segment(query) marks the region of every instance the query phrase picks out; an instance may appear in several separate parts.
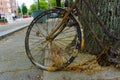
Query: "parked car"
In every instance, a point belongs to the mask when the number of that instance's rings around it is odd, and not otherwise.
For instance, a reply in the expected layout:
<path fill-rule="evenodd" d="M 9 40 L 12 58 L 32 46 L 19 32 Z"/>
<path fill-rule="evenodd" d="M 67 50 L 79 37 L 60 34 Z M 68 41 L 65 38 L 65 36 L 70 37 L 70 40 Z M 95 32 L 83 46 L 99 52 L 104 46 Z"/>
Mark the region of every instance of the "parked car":
<path fill-rule="evenodd" d="M 51 14 L 47 16 L 50 18 L 57 18 L 59 16 L 55 13 L 51 13 Z"/>

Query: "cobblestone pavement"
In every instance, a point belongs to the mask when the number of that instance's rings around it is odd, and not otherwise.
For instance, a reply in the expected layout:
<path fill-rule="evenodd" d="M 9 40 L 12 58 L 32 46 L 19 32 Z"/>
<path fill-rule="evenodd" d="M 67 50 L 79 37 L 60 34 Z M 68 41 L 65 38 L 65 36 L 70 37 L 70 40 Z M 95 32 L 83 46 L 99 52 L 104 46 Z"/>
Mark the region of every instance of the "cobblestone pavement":
<path fill-rule="evenodd" d="M 26 29 L 25 29 L 23 30 L 22 30 L 13 34 L 14 35 L 8 36 L 8 37 L 1 40 L 0 41 L 0 80 L 40 80 L 38 79 L 37 78 L 37 77 L 42 75 L 42 71 L 39 70 L 34 67 L 33 66 L 27 57 L 25 53 L 24 42 L 25 35 Z"/>

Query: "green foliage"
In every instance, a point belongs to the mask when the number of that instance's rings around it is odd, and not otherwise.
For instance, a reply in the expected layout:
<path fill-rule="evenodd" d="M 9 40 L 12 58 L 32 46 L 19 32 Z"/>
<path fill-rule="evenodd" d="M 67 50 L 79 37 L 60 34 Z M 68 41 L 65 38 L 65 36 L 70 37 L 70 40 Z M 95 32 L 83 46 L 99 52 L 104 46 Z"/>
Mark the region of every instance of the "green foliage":
<path fill-rule="evenodd" d="M 40 0 L 39 5 L 40 3 L 40 9 L 45 10 L 49 8 L 48 5 L 48 3 L 44 0 Z M 38 4 L 39 3 L 35 2 L 30 6 L 30 8 L 29 12 L 31 12 L 38 9 Z"/>
<path fill-rule="evenodd" d="M 46 10 L 47 8 L 48 10 L 48 3 L 44 0 L 40 0 L 40 9 Z"/>
<path fill-rule="evenodd" d="M 35 3 L 30 6 L 30 10 L 32 11 L 37 9 L 37 5 L 36 7 L 37 4 Z"/>
<path fill-rule="evenodd" d="M 61 2 L 61 7 L 64 7 L 64 2 Z"/>
<path fill-rule="evenodd" d="M 49 5 L 53 7 L 56 6 L 56 0 L 49 0 Z"/>
<path fill-rule="evenodd" d="M 40 9 L 44 10 L 49 9 L 56 6 L 56 0 L 48 0 L 48 2 L 45 1 L 47 0 L 39 0 Z M 37 10 L 38 6 L 38 4 L 39 3 L 35 2 L 30 6 L 30 10 L 33 11 L 33 10 Z M 64 0 L 61 0 L 61 6 L 64 6 Z"/>
<path fill-rule="evenodd" d="M 22 14 L 21 13 L 21 10 L 19 6 L 18 7 L 18 15 Z"/>
<path fill-rule="evenodd" d="M 27 10 L 28 10 L 24 2 L 22 5 L 22 9 L 23 15 L 27 14 Z"/>
<path fill-rule="evenodd" d="M 51 8 L 57 6 L 57 4 L 56 4 L 58 2 L 58 5 L 61 5 L 61 7 L 64 7 L 64 0 L 60 0 L 61 3 L 60 4 L 58 0 L 48 0 L 48 3 Z M 57 1 L 57 2 L 56 1 Z"/>
<path fill-rule="evenodd" d="M 32 12 L 29 8 L 28 11 L 28 15 L 31 15 Z"/>
<path fill-rule="evenodd" d="M 18 7 L 18 13 L 21 13 L 21 10 L 19 6 Z"/>

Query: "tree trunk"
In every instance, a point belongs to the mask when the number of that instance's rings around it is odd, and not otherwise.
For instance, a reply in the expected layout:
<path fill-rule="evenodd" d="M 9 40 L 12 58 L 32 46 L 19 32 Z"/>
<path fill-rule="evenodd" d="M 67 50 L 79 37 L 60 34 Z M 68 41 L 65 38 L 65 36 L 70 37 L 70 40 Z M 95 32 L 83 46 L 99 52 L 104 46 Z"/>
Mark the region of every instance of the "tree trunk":
<path fill-rule="evenodd" d="M 40 1 L 38 0 L 38 10 L 40 10 Z"/>
<path fill-rule="evenodd" d="M 73 0 L 65 0 L 65 7 L 69 7 L 73 4 Z"/>
<path fill-rule="evenodd" d="M 120 0 L 86 0 L 92 8 L 95 13 L 98 17 L 104 24 L 106 26 L 107 30 L 113 34 L 111 35 L 114 35 L 118 37 L 120 37 Z M 100 25 L 97 21 L 95 17 L 91 12 L 86 5 L 83 0 L 79 0 L 79 8 L 82 12 L 83 14 L 86 18 L 86 19 L 89 23 L 91 27 L 96 34 L 103 46 L 106 47 L 107 45 L 107 47 L 112 45 L 117 41 L 112 38 L 110 38 L 105 34 L 100 26 Z M 96 54 L 100 52 L 101 50 L 97 43 L 96 42 L 94 38 L 91 37 L 95 35 L 91 35 L 91 33 L 87 27 L 86 23 L 85 23 L 81 17 L 80 15 L 79 18 L 84 27 L 83 26 L 84 30 L 85 43 L 85 47 L 84 51 L 87 52 L 93 53 Z"/>
<path fill-rule="evenodd" d="M 56 0 L 57 7 L 61 7 L 61 0 Z"/>

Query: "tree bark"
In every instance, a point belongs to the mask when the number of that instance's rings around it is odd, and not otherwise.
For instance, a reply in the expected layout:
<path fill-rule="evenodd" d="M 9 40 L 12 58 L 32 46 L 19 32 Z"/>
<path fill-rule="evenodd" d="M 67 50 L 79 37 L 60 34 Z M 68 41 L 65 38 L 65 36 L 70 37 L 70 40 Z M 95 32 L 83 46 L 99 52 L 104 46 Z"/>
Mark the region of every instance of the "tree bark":
<path fill-rule="evenodd" d="M 61 0 L 56 0 L 57 7 L 61 7 Z"/>
<path fill-rule="evenodd" d="M 40 10 L 40 1 L 38 0 L 38 10 Z"/>
<path fill-rule="evenodd" d="M 120 0 L 86 0 L 92 8 L 93 9 L 95 13 L 104 24 L 109 32 L 118 37 L 120 37 L 120 10 L 119 12 L 120 8 Z M 108 47 L 115 44 L 116 42 L 116 40 L 112 38 L 110 38 L 105 34 L 100 26 L 100 25 L 97 21 L 95 17 L 87 7 L 83 0 L 79 0 L 79 8 L 82 12 L 85 17 L 86 17 L 86 19 L 89 23 L 91 27 L 95 32 L 103 46 Z M 90 31 L 88 29 L 86 24 L 80 16 L 79 17 L 79 18 L 84 27 L 83 26 L 84 30 L 85 43 L 85 47 L 84 51 L 87 52 L 93 53 L 96 54 L 100 52 L 100 48 L 96 42 L 92 37 L 94 35 L 91 35 Z"/>

